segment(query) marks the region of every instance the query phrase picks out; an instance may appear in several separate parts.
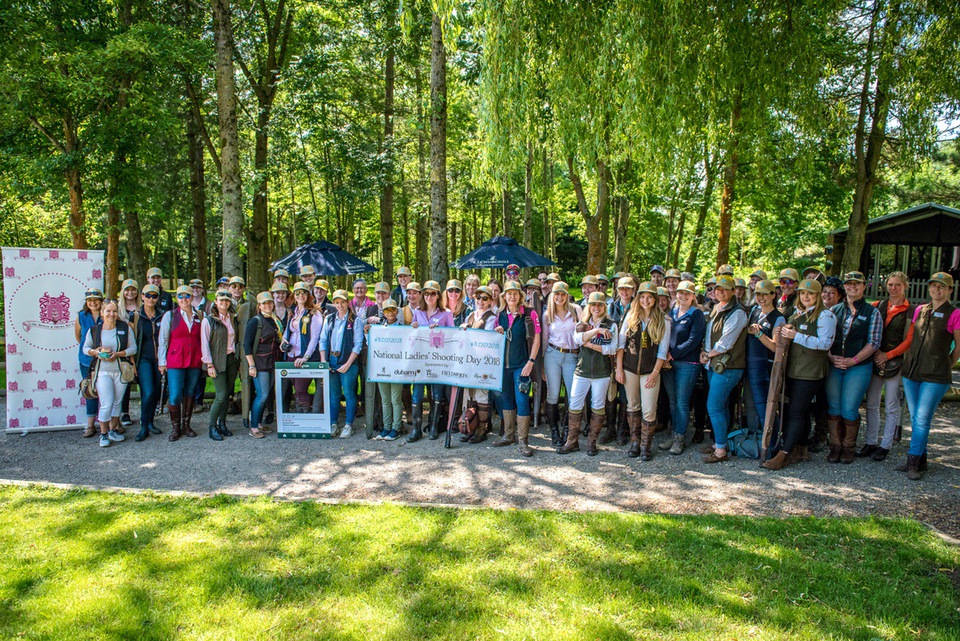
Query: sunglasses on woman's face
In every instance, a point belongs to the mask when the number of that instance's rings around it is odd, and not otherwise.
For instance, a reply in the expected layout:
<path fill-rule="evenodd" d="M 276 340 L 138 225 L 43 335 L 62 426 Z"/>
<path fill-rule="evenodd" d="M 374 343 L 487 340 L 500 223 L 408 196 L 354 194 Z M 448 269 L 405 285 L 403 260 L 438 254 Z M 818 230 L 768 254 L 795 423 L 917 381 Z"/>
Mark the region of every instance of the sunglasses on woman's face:
<path fill-rule="evenodd" d="M 147 293 L 149 294 L 144 294 L 143 297 L 147 299 L 154 299 L 154 300 L 159 298 L 159 295 L 154 293 Z"/>
<path fill-rule="evenodd" d="M 438 296 L 438 292 L 430 291 L 422 293 L 425 296 Z"/>
<path fill-rule="evenodd" d="M 486 296 L 478 296 L 477 299 L 481 301 L 490 301 L 491 299 L 490 297 Z"/>
<path fill-rule="evenodd" d="M 716 288 L 713 286 L 708 286 L 706 289 L 707 292 L 710 292 L 715 290 Z"/>
<path fill-rule="evenodd" d="M 180 300 L 192 298 L 193 297 L 189 294 L 178 294 L 176 299 Z"/>

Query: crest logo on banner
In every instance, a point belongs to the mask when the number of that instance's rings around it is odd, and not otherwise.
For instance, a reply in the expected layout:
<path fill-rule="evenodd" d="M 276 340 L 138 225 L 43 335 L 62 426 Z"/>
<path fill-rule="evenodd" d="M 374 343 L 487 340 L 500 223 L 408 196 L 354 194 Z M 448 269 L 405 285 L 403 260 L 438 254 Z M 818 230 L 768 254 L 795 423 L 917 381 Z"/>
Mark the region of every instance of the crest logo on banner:
<path fill-rule="evenodd" d="M 77 408 L 83 405 L 77 391 L 77 381 L 82 379 L 79 364 L 79 349 L 74 332 L 74 321 L 83 307 L 85 291 L 91 287 L 103 289 L 104 252 L 87 250 L 16 248 L 2 248 L 8 383 L 7 404 L 7 430 L 53 429 L 77 426 Z"/>

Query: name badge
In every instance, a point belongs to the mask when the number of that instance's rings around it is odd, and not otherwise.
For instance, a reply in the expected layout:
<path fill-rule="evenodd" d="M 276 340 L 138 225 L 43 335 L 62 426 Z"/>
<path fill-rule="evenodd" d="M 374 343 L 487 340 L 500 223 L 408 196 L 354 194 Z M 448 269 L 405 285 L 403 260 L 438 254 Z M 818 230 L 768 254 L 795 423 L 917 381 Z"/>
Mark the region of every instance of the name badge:
<path fill-rule="evenodd" d="M 678 325 L 682 325 L 687 324 L 688 320 L 686 319 L 685 319 L 678 322 Z"/>
<path fill-rule="evenodd" d="M 932 315 L 937 318 L 941 318 L 944 316 L 943 312 L 936 312 Z"/>
<path fill-rule="evenodd" d="M 869 320 L 864 316 L 858 316 L 857 319 L 860 320 L 864 321 Z"/>
<path fill-rule="evenodd" d="M 801 330 L 807 330 L 808 326 L 809 325 L 803 324 L 799 326 Z"/>

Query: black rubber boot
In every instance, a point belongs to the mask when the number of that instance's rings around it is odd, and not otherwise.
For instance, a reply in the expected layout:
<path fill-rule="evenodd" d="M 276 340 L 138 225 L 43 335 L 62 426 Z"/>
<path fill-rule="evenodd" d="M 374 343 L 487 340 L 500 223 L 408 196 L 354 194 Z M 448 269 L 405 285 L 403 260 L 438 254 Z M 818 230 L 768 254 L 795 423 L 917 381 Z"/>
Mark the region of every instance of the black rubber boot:
<path fill-rule="evenodd" d="M 218 426 L 214 425 L 211 425 L 208 432 L 209 438 L 216 441 L 223 441 L 223 437 L 219 431 Z"/>
<path fill-rule="evenodd" d="M 556 447 L 563 445 L 565 441 L 562 440 L 559 425 L 559 408 L 557 404 L 548 404 L 546 406 L 546 412 L 547 422 L 550 429 L 552 445 Z"/>
<path fill-rule="evenodd" d="M 437 440 L 439 437 L 440 403 L 436 401 L 431 401 L 431 404 L 429 416 L 429 440 Z"/>
<path fill-rule="evenodd" d="M 421 439 L 423 435 L 422 428 L 422 404 L 413 404 L 412 409 L 412 431 L 406 440 L 409 444 L 415 442 Z"/>
<path fill-rule="evenodd" d="M 228 437 L 232 437 L 233 435 L 232 431 L 230 431 L 225 420 L 221 420 L 218 424 L 218 430 L 222 436 Z"/>
<path fill-rule="evenodd" d="M 141 442 L 142 441 L 149 436 L 150 431 L 148 425 L 142 423 L 140 429 L 134 440 L 137 442 Z"/>

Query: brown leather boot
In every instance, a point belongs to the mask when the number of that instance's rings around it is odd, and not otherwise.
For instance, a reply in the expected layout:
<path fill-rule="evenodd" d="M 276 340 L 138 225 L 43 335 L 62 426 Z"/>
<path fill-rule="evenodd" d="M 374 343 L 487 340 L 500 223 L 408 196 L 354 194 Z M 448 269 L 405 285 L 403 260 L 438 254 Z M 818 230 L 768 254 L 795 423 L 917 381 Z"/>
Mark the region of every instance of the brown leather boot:
<path fill-rule="evenodd" d="M 480 443 L 486 440 L 490 427 L 490 404 L 477 404 L 477 412 L 478 418 L 476 431 L 469 440 L 469 443 L 474 444 Z"/>
<path fill-rule="evenodd" d="M 859 416 L 853 421 L 843 419 L 844 429 L 841 452 L 840 463 L 849 464 L 854 461 L 856 454 L 856 445 L 860 424 Z"/>
<path fill-rule="evenodd" d="M 525 457 L 531 457 L 535 451 L 529 446 L 528 442 L 531 420 L 531 416 L 517 416 L 517 428 L 519 448 L 520 454 Z"/>
<path fill-rule="evenodd" d="M 516 410 L 509 411 L 504 409 L 503 414 L 503 423 L 504 435 L 492 444 L 495 447 L 501 447 L 517 443 L 516 431 L 517 429 L 517 414 Z"/>
<path fill-rule="evenodd" d="M 786 465 L 792 465 L 797 463 L 809 461 L 810 459 L 807 446 L 797 445 L 787 456 Z"/>
<path fill-rule="evenodd" d="M 616 439 L 617 431 L 617 420 L 618 416 L 617 409 L 618 403 L 616 398 L 612 401 L 606 401 L 605 406 L 605 426 L 598 440 L 599 444 L 608 444 Z"/>
<path fill-rule="evenodd" d="M 617 429 L 617 439 L 618 445 L 623 446 L 628 445 L 630 438 L 630 434 L 629 425 L 627 419 L 626 401 L 621 401 L 618 406 Z"/>
<path fill-rule="evenodd" d="M 630 435 L 630 445 L 627 455 L 632 458 L 637 458 L 640 454 L 640 443 L 642 427 L 642 412 L 627 412 L 627 419 Z"/>
<path fill-rule="evenodd" d="M 840 460 L 843 438 L 844 424 L 842 417 L 829 415 L 827 419 L 828 435 L 828 440 L 830 449 L 827 459 L 829 463 L 838 463 Z"/>
<path fill-rule="evenodd" d="M 180 405 L 168 404 L 168 407 L 172 430 L 168 437 L 168 441 L 173 442 L 178 440 L 181 436 L 181 409 Z"/>
<path fill-rule="evenodd" d="M 185 397 L 183 401 L 183 406 L 182 425 L 181 430 L 184 436 L 191 437 L 196 437 L 197 435 L 191 427 L 191 421 L 194 408 L 194 399 L 191 397 Z"/>
<path fill-rule="evenodd" d="M 581 428 L 582 416 L 582 412 L 569 410 L 568 413 L 568 433 L 566 443 L 561 447 L 557 449 L 557 454 L 566 454 L 579 451 L 579 439 Z"/>
<path fill-rule="evenodd" d="M 96 425 L 96 417 L 88 417 L 88 423 L 82 435 L 83 438 L 90 438 L 94 436 L 99 434 L 99 429 Z"/>
<path fill-rule="evenodd" d="M 779 470 L 785 467 L 789 464 L 788 460 L 791 453 L 786 453 L 781 450 L 774 457 L 767 460 L 762 464 L 763 468 L 774 471 Z"/>
<path fill-rule="evenodd" d="M 641 430 L 639 456 L 642 461 L 650 461 L 653 457 L 652 444 L 653 438 L 657 425 L 655 421 L 644 421 L 641 414 Z"/>
<path fill-rule="evenodd" d="M 599 411 L 595 410 L 590 419 L 588 437 L 587 456 L 594 456 L 599 452 L 597 444 L 600 433 L 604 427 L 606 420 L 606 416 L 604 411 Z"/>

